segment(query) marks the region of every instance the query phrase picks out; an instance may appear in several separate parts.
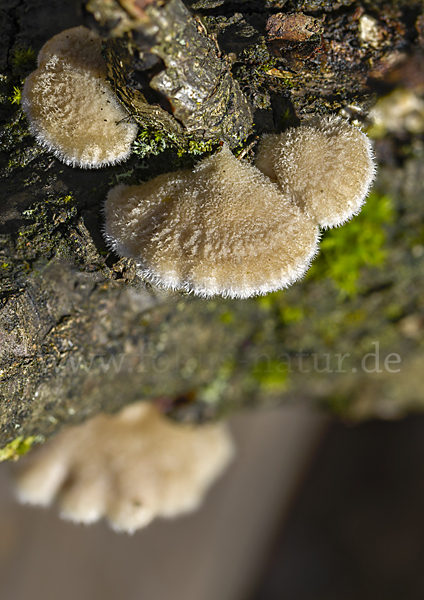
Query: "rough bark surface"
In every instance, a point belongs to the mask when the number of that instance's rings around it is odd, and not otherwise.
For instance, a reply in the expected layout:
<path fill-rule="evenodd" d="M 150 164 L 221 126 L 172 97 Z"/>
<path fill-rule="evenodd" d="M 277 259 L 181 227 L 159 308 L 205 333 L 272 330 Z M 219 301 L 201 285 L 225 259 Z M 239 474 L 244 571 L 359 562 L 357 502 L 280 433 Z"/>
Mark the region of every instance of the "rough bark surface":
<path fill-rule="evenodd" d="M 116 19 L 108 21 L 96 29 L 109 38 L 105 43 L 104 55 L 109 66 L 109 74 L 119 98 L 129 109 L 143 129 L 166 138 L 178 148 L 187 148 L 190 142 L 225 142 L 232 147 L 238 146 L 248 137 L 253 125 L 251 107 L 231 73 L 231 61 L 222 56 L 214 40 L 210 38 L 200 20 L 196 20 L 187 9 L 181 0 L 170 0 L 165 3 L 150 3 L 137 27 L 116 39 Z M 93 12 L 102 21 L 101 0 L 97 0 Z"/>
<path fill-rule="evenodd" d="M 189 163 L 205 149 L 200 145 L 177 146 L 165 136 L 142 130 L 130 161 L 115 167 L 92 171 L 68 168 L 38 146 L 30 135 L 16 96 L 24 78 L 34 67 L 34 57 L 44 42 L 57 32 L 84 21 L 78 6 L 53 0 L 7 0 L 1 7 L 0 94 L 1 127 L 0 164 L 0 443 L 0 459 L 12 457 L 67 424 L 79 422 L 102 410 L 111 411 L 138 399 L 154 400 L 177 419 L 207 420 L 246 407 L 293 401 L 328 407 L 345 417 L 397 416 L 424 406 L 423 338 L 424 318 L 422 264 L 424 257 L 424 147 L 421 135 L 394 134 L 376 142 L 381 165 L 374 192 L 362 214 L 349 225 L 323 237 L 323 250 L 306 278 L 288 290 L 248 301 L 202 300 L 182 294 L 168 294 L 140 281 L 132 260 L 121 260 L 107 251 L 102 236 L 102 205 L 108 189 L 119 182 L 134 183 Z M 279 131 L 310 114 L 342 111 L 366 123 L 366 112 L 377 96 L 397 86 L 422 86 L 421 54 L 423 9 L 422 2 L 293 1 L 275 0 L 244 2 L 217 0 L 203 0 L 186 4 L 201 17 L 209 41 L 215 40 L 226 69 L 253 109 L 254 128 L 242 154 L 252 157 L 256 138 L 264 131 Z M 365 14 L 376 21 L 375 35 L 361 33 L 361 19 Z M 183 129 L 184 122 L 167 111 L 169 123 Z"/>

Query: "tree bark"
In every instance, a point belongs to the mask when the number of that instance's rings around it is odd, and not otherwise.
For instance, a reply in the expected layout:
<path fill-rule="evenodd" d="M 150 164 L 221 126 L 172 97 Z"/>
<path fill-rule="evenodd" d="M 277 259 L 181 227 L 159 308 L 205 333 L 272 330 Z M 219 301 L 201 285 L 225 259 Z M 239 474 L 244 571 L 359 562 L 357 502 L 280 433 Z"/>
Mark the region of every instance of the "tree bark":
<path fill-rule="evenodd" d="M 1 36 L 6 42 L 0 53 L 1 85 L 0 314 L 0 450 L 0 458 L 10 458 L 64 426 L 141 399 L 155 401 L 175 418 L 200 421 L 212 419 L 242 408 L 298 401 L 326 407 L 348 419 L 400 415 L 424 406 L 422 267 L 424 154 L 419 137 L 404 133 L 387 136 L 376 144 L 381 166 L 369 210 L 339 232 L 337 256 L 324 250 L 307 277 L 287 290 L 252 300 L 203 300 L 154 288 L 139 279 L 133 262 L 110 254 L 102 237 L 102 205 L 108 189 L 119 182 L 134 183 L 192 162 L 224 140 L 248 158 L 253 158 L 255 142 L 263 132 L 279 132 L 309 115 L 341 112 L 366 124 L 367 111 L 378 95 L 398 86 L 419 85 L 423 10 L 422 2 L 371 2 L 316 0 L 274 0 L 245 2 L 210 0 L 186 3 L 198 15 L 194 18 L 175 0 L 163 4 L 164 9 L 177 7 L 187 54 L 177 57 L 176 35 L 166 47 L 156 3 L 119 3 L 128 18 L 120 39 L 102 19 L 96 25 L 107 38 L 104 52 L 118 95 L 143 127 L 128 163 L 91 172 L 65 166 L 34 142 L 20 107 L 10 99 L 36 64 L 28 49 L 38 50 L 55 33 L 83 22 L 93 26 L 89 2 L 83 12 L 56 0 L 17 0 L 2 7 Z M 204 80 L 191 59 L 198 42 L 205 51 Z M 204 91 L 204 107 L 188 101 L 194 88 Z M 347 270 L 356 279 L 347 291 L 340 283 Z M 364 16 L 374 19 L 376 26 L 364 32 Z M 121 73 L 116 67 L 121 52 L 125 67 Z M 142 27 L 148 27 L 156 19 L 148 37 Z M 408 76 L 404 66 L 417 64 Z M 381 264 L 372 266 L 378 252 Z"/>

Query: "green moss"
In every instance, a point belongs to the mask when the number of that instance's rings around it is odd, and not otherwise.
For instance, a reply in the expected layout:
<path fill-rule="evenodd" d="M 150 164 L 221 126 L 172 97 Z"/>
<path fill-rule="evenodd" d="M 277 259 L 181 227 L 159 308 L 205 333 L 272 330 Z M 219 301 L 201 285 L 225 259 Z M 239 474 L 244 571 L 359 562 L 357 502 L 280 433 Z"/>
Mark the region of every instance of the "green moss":
<path fill-rule="evenodd" d="M 256 69 L 256 71 L 261 71 L 266 73 L 268 71 L 273 68 L 277 65 L 277 59 L 273 57 L 272 57 L 267 61 L 265 62 Z"/>
<path fill-rule="evenodd" d="M 10 154 L 12 151 L 16 151 L 15 147 L 25 139 L 29 134 L 28 125 L 24 114 L 22 110 L 19 106 L 12 116 L 11 120 L 3 125 L 0 132 L 0 151 L 2 151 Z"/>
<path fill-rule="evenodd" d="M 393 302 L 384 308 L 384 314 L 388 320 L 397 322 L 403 315 L 404 317 L 404 307 L 401 305 L 395 302 Z"/>
<path fill-rule="evenodd" d="M 283 291 L 273 292 L 269 293 L 264 296 L 258 296 L 255 300 L 260 308 L 264 311 L 267 312 L 273 308 L 275 304 L 279 301 L 284 293 Z"/>
<path fill-rule="evenodd" d="M 0 462 L 7 461 L 16 461 L 20 457 L 24 455 L 31 449 L 33 445 L 37 443 L 40 443 L 45 439 L 41 436 L 30 436 L 26 438 L 19 436 L 2 448 L 0 448 Z"/>
<path fill-rule="evenodd" d="M 281 321 L 287 324 L 296 323 L 302 321 L 306 316 L 304 311 L 302 307 L 298 306 L 287 305 L 280 308 L 280 313 Z"/>
<path fill-rule="evenodd" d="M 264 392 L 273 392 L 286 390 L 288 386 L 288 371 L 286 365 L 277 360 L 265 360 L 257 363 L 254 367 L 252 373 L 253 377 Z"/>
<path fill-rule="evenodd" d="M 178 156 L 182 156 L 185 152 L 192 155 L 201 155 L 207 153 L 212 152 L 214 148 L 214 142 L 211 141 L 213 140 L 203 141 L 189 140 L 187 148 L 178 152 Z"/>
<path fill-rule="evenodd" d="M 14 104 L 18 104 L 18 106 L 21 102 L 22 96 L 21 90 L 19 87 L 15 86 L 14 85 L 13 90 L 11 97 L 9 98 L 11 103 Z"/>
<path fill-rule="evenodd" d="M 174 150 L 179 158 L 187 154 L 194 156 L 198 156 L 212 152 L 218 143 L 211 140 L 204 141 L 195 139 L 188 137 L 182 141 L 173 134 L 164 132 L 143 130 L 139 133 L 132 147 L 134 154 L 141 158 L 160 154 L 168 149 Z"/>
<path fill-rule="evenodd" d="M 226 325 L 230 324 L 234 322 L 234 313 L 229 311 L 225 311 L 225 312 L 221 314 L 219 318 L 222 324 Z"/>
<path fill-rule="evenodd" d="M 361 325 L 367 320 L 368 312 L 361 309 L 353 310 L 348 309 L 350 304 L 346 303 L 343 310 L 334 310 L 324 315 L 316 315 L 309 321 L 310 327 L 310 331 L 327 345 L 332 346 L 339 340 L 347 337 L 351 338 L 355 331 L 357 332 L 361 329 Z"/>
<path fill-rule="evenodd" d="M 23 149 L 19 148 L 13 151 L 5 169 L 5 173 L 9 175 L 17 169 L 20 170 L 24 168 L 29 164 L 35 159 L 44 155 L 45 153 L 45 149 L 38 145 L 33 147 L 27 147 Z"/>
<path fill-rule="evenodd" d="M 271 57 L 268 49 L 266 44 L 263 39 L 260 43 L 256 44 L 249 45 L 245 47 L 239 52 L 238 57 L 238 61 L 243 62 L 247 64 L 258 65 L 268 64 L 273 61 L 273 57 Z"/>
<path fill-rule="evenodd" d="M 276 124 L 278 131 L 283 131 L 291 127 L 295 126 L 298 122 L 296 115 L 293 111 L 291 107 L 287 106 L 282 110 L 281 110 L 276 118 L 278 122 Z"/>
<path fill-rule="evenodd" d="M 76 203 L 76 199 L 74 195 L 72 193 L 56 198 L 52 198 L 46 201 L 51 203 L 50 204 L 58 205 L 59 206 L 63 204 L 69 204 Z"/>
<path fill-rule="evenodd" d="M 145 130 L 140 132 L 134 142 L 132 147 L 133 153 L 142 158 L 152 155 L 157 155 L 163 152 L 171 145 L 175 145 L 175 141 L 174 136 L 160 133 L 161 132 L 150 132 Z"/>
<path fill-rule="evenodd" d="M 35 64 L 36 54 L 34 50 L 30 47 L 17 46 L 13 51 L 11 58 L 12 66 L 14 70 L 18 70 L 22 68 L 35 68 Z"/>
<path fill-rule="evenodd" d="M 379 266 L 385 262 L 387 252 L 385 247 L 386 237 L 385 226 L 393 221 L 393 206 L 390 197 L 371 193 L 360 214 L 352 219 L 349 223 L 325 233 L 320 245 L 321 250 L 317 259 L 313 264 L 307 275 L 308 279 L 320 279 L 331 276 L 343 296 L 355 296 L 358 291 L 358 282 L 362 269 L 366 266 Z"/>
<path fill-rule="evenodd" d="M 45 198 L 42 203 L 36 202 L 21 213 L 26 222 L 17 233 L 15 244 L 16 256 L 26 261 L 32 262 L 40 258 L 44 262 L 55 256 L 69 257 L 72 253 L 73 236 L 63 236 L 63 226 L 66 222 L 70 226 L 78 220 L 77 210 L 73 196 L 69 195 L 57 198 Z"/>
<path fill-rule="evenodd" d="M 265 296 L 256 298 L 256 301 L 262 311 L 267 312 L 273 311 L 275 320 L 284 325 L 289 325 L 300 322 L 306 318 L 307 314 L 304 307 L 288 303 L 287 296 L 285 290 L 280 290 L 282 291 L 273 292 Z"/>

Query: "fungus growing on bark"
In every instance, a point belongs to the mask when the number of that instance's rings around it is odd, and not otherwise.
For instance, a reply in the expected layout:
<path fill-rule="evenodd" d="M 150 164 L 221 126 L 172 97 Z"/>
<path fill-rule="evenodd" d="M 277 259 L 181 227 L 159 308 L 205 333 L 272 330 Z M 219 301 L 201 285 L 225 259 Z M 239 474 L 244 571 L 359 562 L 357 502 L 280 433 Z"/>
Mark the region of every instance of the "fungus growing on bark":
<path fill-rule="evenodd" d="M 148 524 L 156 517 L 172 517 L 197 509 L 207 490 L 228 465 L 233 455 L 233 442 L 224 424 L 197 426 L 176 424 L 163 417 L 152 404 L 141 402 L 126 407 L 116 415 L 99 415 L 79 426 L 67 427 L 52 440 L 22 459 L 22 470 L 17 479 L 18 498 L 24 503 L 47 506 L 57 499 L 63 517 L 76 522 L 90 523 L 106 517 L 114 529 L 131 533 Z"/>
<path fill-rule="evenodd" d="M 81 26 L 61 32 L 44 45 L 38 56 L 38 68 L 27 79 L 23 88 L 22 105 L 30 124 L 30 129 L 40 143 L 47 148 L 68 165 L 91 168 L 98 168 L 125 160 L 129 155 L 132 143 L 136 137 L 137 125 L 128 120 L 129 115 L 119 102 L 106 80 L 107 69 L 101 54 L 101 38 L 86 28 Z"/>
<path fill-rule="evenodd" d="M 191 171 L 180 171 L 163 175 L 138 186 L 117 186 L 109 192 L 105 206 L 106 221 L 105 233 L 108 243 L 119 255 L 134 258 L 145 278 L 166 288 L 187 291 L 207 298 L 217 294 L 232 298 L 245 298 L 287 287 L 304 274 L 317 250 L 319 232 L 315 223 L 308 217 L 264 175 L 255 167 L 236 159 L 225 145 L 220 152 L 202 161 Z"/>
<path fill-rule="evenodd" d="M 320 226 L 326 228 L 340 225 L 358 213 L 368 193 L 375 174 L 374 156 L 370 140 L 357 128 L 336 116 L 314 118 L 298 127 L 289 129 L 278 135 L 273 134 L 264 136 L 261 142 L 255 165 L 272 180 L 276 182 L 283 193 L 292 198 L 295 203 Z"/>

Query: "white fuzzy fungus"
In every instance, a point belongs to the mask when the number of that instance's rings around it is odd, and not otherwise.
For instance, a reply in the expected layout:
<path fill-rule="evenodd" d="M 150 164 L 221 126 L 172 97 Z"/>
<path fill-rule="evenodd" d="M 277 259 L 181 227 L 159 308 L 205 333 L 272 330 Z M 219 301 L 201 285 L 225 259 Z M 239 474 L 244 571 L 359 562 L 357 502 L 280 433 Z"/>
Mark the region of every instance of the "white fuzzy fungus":
<path fill-rule="evenodd" d="M 29 76 L 24 84 L 22 105 L 30 124 L 31 131 L 36 137 L 39 143 L 51 150 L 57 157 L 69 165 L 90 168 L 96 168 L 116 163 L 126 159 L 129 155 L 132 143 L 137 134 L 137 125 L 129 120 L 129 115 L 119 102 L 106 79 L 107 72 L 106 65 L 101 55 L 101 38 L 86 28 L 81 26 L 61 32 L 47 42 L 40 51 L 38 58 L 38 69 Z"/>
<path fill-rule="evenodd" d="M 17 480 L 18 497 L 24 503 L 47 506 L 56 500 L 60 507 L 62 516 L 75 522 L 90 523 L 106 517 L 114 529 L 131 533 L 148 524 L 156 517 L 173 517 L 196 509 L 210 486 L 228 465 L 233 455 L 233 443 L 224 424 L 197 426 L 176 424 L 163 417 L 153 405 L 141 402 L 126 407 L 115 416 L 101 415 L 93 418 L 82 425 L 66 428 L 52 440 L 22 459 L 22 468 Z"/>
<path fill-rule="evenodd" d="M 280 135 L 265 135 L 260 145 L 255 165 L 272 180 L 277 182 L 281 191 L 288 196 L 292 197 L 294 202 L 320 226 L 326 228 L 340 225 L 358 213 L 368 193 L 375 174 L 374 156 L 370 140 L 358 129 L 339 117 L 331 116 L 315 118 L 295 128 L 291 128 Z"/>
<path fill-rule="evenodd" d="M 264 175 L 255 167 L 236 159 L 225 145 L 220 152 L 202 161 L 191 171 L 179 171 L 160 176 L 140 186 L 117 186 L 109 192 L 105 207 L 106 220 L 105 233 L 110 246 L 120 255 L 135 258 L 145 279 L 169 289 L 184 290 L 205 297 L 217 295 L 234 298 L 245 298 L 287 287 L 304 274 L 317 251 L 318 229 L 315 223 L 308 217 Z"/>

